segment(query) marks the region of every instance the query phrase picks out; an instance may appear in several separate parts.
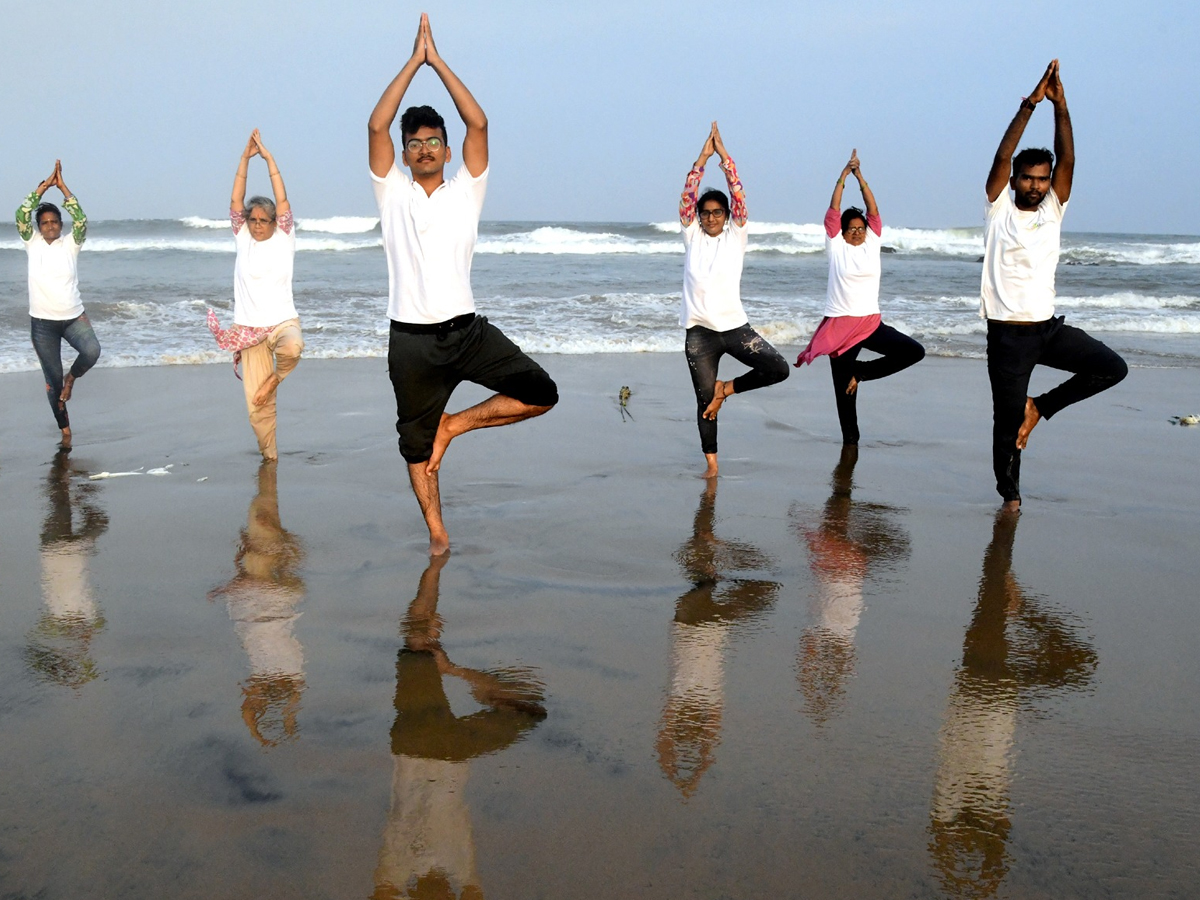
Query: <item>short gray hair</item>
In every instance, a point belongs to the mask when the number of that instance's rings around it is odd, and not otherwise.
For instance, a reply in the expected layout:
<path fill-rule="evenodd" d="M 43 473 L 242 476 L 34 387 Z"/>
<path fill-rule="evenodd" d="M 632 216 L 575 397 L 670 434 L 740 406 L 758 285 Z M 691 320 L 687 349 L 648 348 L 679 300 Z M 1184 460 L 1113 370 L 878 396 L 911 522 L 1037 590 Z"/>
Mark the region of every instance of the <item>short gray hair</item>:
<path fill-rule="evenodd" d="M 272 221 L 276 220 L 276 205 L 274 201 L 263 196 L 253 196 L 245 203 L 245 214 L 248 219 L 253 208 L 259 208 L 265 211 Z"/>

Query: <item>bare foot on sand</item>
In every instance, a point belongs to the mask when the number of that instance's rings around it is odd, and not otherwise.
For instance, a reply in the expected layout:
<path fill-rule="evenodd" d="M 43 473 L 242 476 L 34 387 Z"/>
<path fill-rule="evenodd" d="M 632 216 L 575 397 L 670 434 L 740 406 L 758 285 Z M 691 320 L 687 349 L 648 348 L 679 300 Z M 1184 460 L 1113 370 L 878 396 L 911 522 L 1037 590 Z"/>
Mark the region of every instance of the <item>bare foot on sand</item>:
<path fill-rule="evenodd" d="M 276 374 L 272 373 L 263 383 L 255 394 L 252 401 L 254 406 L 260 407 L 267 403 L 272 397 L 282 380 Z"/>
<path fill-rule="evenodd" d="M 1025 449 L 1031 432 L 1041 419 L 1041 415 L 1032 399 L 1027 397 L 1025 408 L 1024 420 L 1019 429 L 1016 441 L 1016 447 L 1021 450 Z"/>
<path fill-rule="evenodd" d="M 855 377 L 852 377 L 845 391 L 846 395 L 853 395 L 857 392 L 858 382 Z"/>
<path fill-rule="evenodd" d="M 1000 508 L 1000 514 L 1002 515 L 1015 514 L 1020 512 L 1021 502 L 1018 498 L 1017 500 L 1006 501 Z"/>
<path fill-rule="evenodd" d="M 72 445 L 72 435 L 71 430 L 68 426 L 67 428 L 63 428 L 61 433 L 60 448 L 65 449 L 70 449 Z"/>
<path fill-rule="evenodd" d="M 431 529 L 430 534 L 430 542 L 428 555 L 432 557 L 439 557 L 449 552 L 450 548 L 450 543 L 448 534 L 444 528 L 435 531 Z"/>
<path fill-rule="evenodd" d="M 714 396 L 713 399 L 703 413 L 703 418 L 710 420 L 716 420 L 718 412 L 726 398 L 734 392 L 733 383 L 717 380 L 715 384 Z"/>
<path fill-rule="evenodd" d="M 426 474 L 432 474 L 438 471 L 445 453 L 454 435 L 450 427 L 451 415 L 443 412 L 433 444 L 432 454 L 426 466 Z"/>
<path fill-rule="evenodd" d="M 71 399 L 73 387 L 76 377 L 69 373 L 65 376 L 63 388 L 60 394 L 60 407 Z"/>
<path fill-rule="evenodd" d="M 705 454 L 707 465 L 706 469 L 700 477 L 707 479 L 716 477 L 718 474 L 718 467 L 717 454 L 714 453 L 710 454 Z"/>

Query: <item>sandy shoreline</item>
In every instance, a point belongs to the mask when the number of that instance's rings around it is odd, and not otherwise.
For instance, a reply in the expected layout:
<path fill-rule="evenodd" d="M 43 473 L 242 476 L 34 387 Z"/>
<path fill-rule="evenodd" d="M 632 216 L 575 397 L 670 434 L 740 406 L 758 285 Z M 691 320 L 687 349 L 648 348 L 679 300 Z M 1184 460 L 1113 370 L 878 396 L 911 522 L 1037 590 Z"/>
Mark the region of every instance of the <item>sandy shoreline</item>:
<path fill-rule="evenodd" d="M 994 531 L 987 384 L 983 362 L 937 358 L 865 390 L 859 402 L 863 441 L 849 501 L 835 487 L 840 446 L 826 363 L 797 372 L 783 385 L 732 399 L 721 413 L 722 479 L 706 498 L 683 354 L 543 357 L 564 399 L 543 419 L 466 436 L 449 450 L 442 489 L 454 550 L 439 579 L 423 578 L 425 533 L 396 451 L 385 360 L 305 360 L 281 390 L 278 485 L 264 488 L 239 386 L 227 366 L 96 370 L 80 383 L 72 414 L 78 445 L 56 471 L 53 424 L 35 373 L 0 375 L 0 588 L 0 713 L 7 778 L 0 792 L 0 887 L 19 896 L 365 896 L 431 862 L 493 897 L 789 895 L 802 882 L 808 896 L 939 896 L 960 878 L 1006 896 L 1183 896 L 1196 881 L 1197 775 L 1194 549 L 1200 529 L 1192 483 L 1200 433 L 1165 421 L 1200 404 L 1200 370 L 1134 369 L 1124 384 L 1038 428 L 1024 462 L 1025 509 L 1014 535 Z M 512 735 L 452 763 L 395 736 L 446 735 L 412 713 L 413 658 L 397 652 L 428 635 L 430 597 L 437 601 L 439 645 L 462 676 L 441 679 L 458 720 L 514 722 L 507 707 L 479 701 L 499 684 L 540 701 L 547 716 L 511 724 Z M 270 591 L 214 595 L 256 564 L 239 550 L 256 519 L 287 532 L 259 548 Z M 290 695 L 255 694 L 256 670 L 292 667 Z M 86 475 L 169 465 L 171 474 L 88 481 Z M 416 783 L 455 786 L 421 815 Z M 438 852 L 418 859 L 403 848 L 413 833 Z M 628 384 L 633 421 L 622 422 L 615 397 Z"/>

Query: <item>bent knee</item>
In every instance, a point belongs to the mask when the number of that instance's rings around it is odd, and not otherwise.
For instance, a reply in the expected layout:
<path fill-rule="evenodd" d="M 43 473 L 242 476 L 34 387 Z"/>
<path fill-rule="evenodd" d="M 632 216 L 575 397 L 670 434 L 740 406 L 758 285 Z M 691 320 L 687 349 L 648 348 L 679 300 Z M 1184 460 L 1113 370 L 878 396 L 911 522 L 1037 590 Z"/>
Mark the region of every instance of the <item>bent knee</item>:
<path fill-rule="evenodd" d="M 1119 383 L 1128 375 L 1128 365 L 1124 359 L 1114 353 L 1114 358 L 1108 376 L 1110 378 L 1112 385 Z"/>
<path fill-rule="evenodd" d="M 505 380 L 501 393 L 532 407 L 542 408 L 542 412 L 547 411 L 558 403 L 559 397 L 556 384 L 544 370 L 538 369 L 516 374 Z"/>
<path fill-rule="evenodd" d="M 791 374 L 791 368 L 786 361 L 781 356 L 772 361 L 768 366 L 764 367 L 764 374 L 769 380 L 769 384 L 776 384 L 785 381 Z"/>

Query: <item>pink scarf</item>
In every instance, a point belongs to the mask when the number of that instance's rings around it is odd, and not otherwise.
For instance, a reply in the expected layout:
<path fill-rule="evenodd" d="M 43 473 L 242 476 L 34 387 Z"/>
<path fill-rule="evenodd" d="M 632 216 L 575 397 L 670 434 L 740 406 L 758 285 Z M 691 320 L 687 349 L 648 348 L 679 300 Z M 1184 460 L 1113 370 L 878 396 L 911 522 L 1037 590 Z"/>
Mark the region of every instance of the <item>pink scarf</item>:
<path fill-rule="evenodd" d="M 233 363 L 236 376 L 241 380 L 238 368 L 241 357 L 241 350 L 259 343 L 268 337 L 274 328 L 268 327 L 254 327 L 234 324 L 230 329 L 221 329 L 216 313 L 210 306 L 207 311 L 207 326 L 214 336 L 220 349 L 234 352 Z"/>
<path fill-rule="evenodd" d="M 865 340 L 877 329 L 881 321 L 879 314 L 861 317 L 849 316 L 826 317 L 820 323 L 809 344 L 796 360 L 795 368 L 810 363 L 821 355 L 838 356 Z"/>

